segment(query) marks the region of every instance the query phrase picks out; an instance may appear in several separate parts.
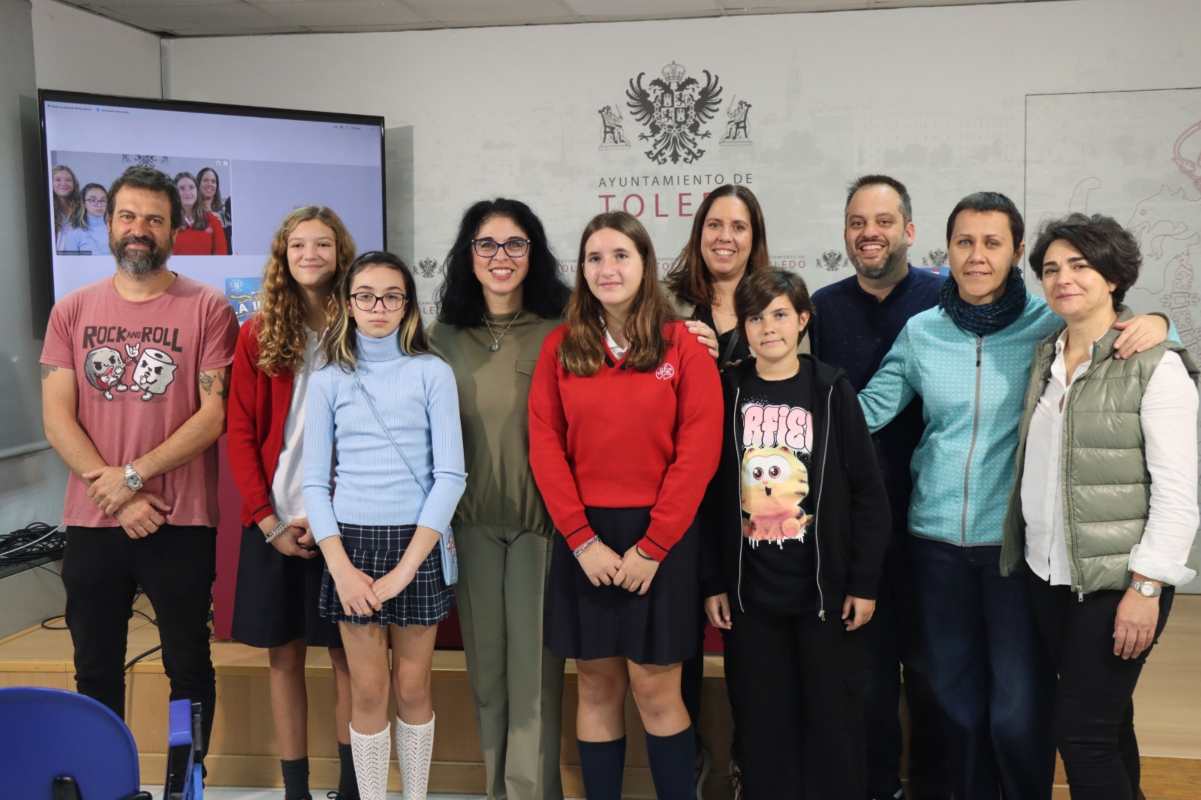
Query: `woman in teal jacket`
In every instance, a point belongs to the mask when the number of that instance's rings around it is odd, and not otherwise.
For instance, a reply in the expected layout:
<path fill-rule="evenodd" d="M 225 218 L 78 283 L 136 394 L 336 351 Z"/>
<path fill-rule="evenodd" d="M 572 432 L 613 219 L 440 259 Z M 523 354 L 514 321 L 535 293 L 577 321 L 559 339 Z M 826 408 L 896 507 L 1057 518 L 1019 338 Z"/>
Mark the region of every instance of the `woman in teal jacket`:
<path fill-rule="evenodd" d="M 951 275 L 943 285 L 938 306 L 911 318 L 860 398 L 868 425 L 874 432 L 900 413 L 916 395 L 921 397 L 926 428 L 910 463 L 914 484 L 910 508 L 911 547 L 921 644 L 926 649 L 932 689 L 950 724 L 952 780 L 958 800 L 1004 797 L 1037 800 L 1051 797 L 1054 749 L 1047 722 L 1054 677 L 1041 654 L 1024 583 L 999 573 L 1000 544 L 1007 499 L 1014 475 L 1014 459 L 1023 394 L 1035 344 L 1062 323 L 1040 298 L 1028 296 L 1018 265 L 1024 249 L 1022 216 L 1009 198 L 995 192 L 979 192 L 961 199 L 948 218 L 947 236 Z M 1139 317 L 1127 323 L 1115 346 L 1124 357 L 1163 342 L 1166 323 L 1159 317 Z"/>

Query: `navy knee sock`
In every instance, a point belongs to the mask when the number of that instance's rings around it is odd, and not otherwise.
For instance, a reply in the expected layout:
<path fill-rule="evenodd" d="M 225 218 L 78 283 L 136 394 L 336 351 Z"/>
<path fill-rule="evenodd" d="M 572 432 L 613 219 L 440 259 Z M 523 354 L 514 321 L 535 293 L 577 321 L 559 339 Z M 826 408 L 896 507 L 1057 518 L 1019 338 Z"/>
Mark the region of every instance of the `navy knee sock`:
<path fill-rule="evenodd" d="M 292 760 L 280 760 L 281 768 L 284 784 L 285 796 L 286 800 L 306 800 L 310 799 L 309 780 L 309 762 L 307 758 Z"/>
<path fill-rule="evenodd" d="M 646 734 L 648 760 L 657 797 L 661 800 L 695 800 L 695 763 L 696 746 L 694 729 L 691 725 L 675 735 L 662 737 Z"/>
<path fill-rule="evenodd" d="M 592 742 L 578 741 L 582 776 L 587 800 L 621 800 L 625 754 L 626 738 L 605 742 Z"/>
<path fill-rule="evenodd" d="M 360 800 L 350 744 L 337 743 L 340 762 L 340 773 L 338 791 L 341 800 Z"/>

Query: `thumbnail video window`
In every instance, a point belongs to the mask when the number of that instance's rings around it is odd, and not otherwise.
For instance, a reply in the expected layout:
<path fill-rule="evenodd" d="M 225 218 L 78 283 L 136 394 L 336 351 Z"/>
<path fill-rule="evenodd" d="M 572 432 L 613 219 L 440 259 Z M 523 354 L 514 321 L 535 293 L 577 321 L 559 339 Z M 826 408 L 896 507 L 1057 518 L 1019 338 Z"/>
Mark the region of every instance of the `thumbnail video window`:
<path fill-rule="evenodd" d="M 230 161 L 226 159 L 134 154 L 52 151 L 50 173 L 55 249 L 57 255 L 109 255 L 111 251 L 105 216 L 109 187 L 130 166 L 143 165 L 155 168 L 174 178 L 183 206 L 183 224 L 176 232 L 173 255 L 227 256 L 234 252 L 233 179 Z"/>

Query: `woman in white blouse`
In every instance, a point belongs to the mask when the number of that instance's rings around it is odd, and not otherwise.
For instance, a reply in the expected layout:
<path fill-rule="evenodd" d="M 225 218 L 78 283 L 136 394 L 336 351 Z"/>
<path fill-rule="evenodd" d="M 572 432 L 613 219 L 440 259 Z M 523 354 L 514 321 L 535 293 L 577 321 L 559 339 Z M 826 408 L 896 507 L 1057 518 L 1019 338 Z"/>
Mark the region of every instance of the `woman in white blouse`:
<path fill-rule="evenodd" d="M 1002 548 L 1002 572 L 1025 571 L 1040 636 L 1059 673 L 1054 712 L 1055 734 L 1074 800 L 1139 798 L 1139 754 L 1133 726 L 1133 692 L 1142 667 L 1169 614 L 1175 585 L 1189 582 L 1196 574 L 1186 563 L 1197 527 L 1197 370 L 1185 350 L 1170 341 L 1126 360 L 1114 358 L 1112 323 L 1131 314 L 1120 302 L 1137 279 L 1141 260 L 1136 240 L 1109 216 L 1075 214 L 1045 224 L 1029 259 L 1050 305 L 1067 326 L 1038 345 L 1025 400 L 1015 480 Z"/>

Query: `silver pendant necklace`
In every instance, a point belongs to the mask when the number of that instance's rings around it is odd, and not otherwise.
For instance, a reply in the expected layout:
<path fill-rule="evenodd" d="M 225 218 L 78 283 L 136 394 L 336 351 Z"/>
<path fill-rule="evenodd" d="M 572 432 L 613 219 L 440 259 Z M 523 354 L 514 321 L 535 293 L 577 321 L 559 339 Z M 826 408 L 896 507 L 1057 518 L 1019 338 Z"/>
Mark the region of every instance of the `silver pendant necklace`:
<path fill-rule="evenodd" d="M 511 327 L 521 315 L 520 311 L 515 314 L 498 334 L 485 314 L 483 318 L 492 341 L 488 346 L 489 352 L 495 352 L 499 351 L 503 339 Z"/>

